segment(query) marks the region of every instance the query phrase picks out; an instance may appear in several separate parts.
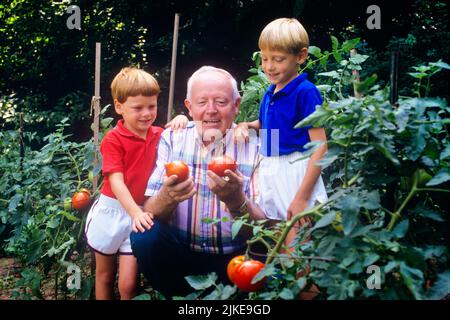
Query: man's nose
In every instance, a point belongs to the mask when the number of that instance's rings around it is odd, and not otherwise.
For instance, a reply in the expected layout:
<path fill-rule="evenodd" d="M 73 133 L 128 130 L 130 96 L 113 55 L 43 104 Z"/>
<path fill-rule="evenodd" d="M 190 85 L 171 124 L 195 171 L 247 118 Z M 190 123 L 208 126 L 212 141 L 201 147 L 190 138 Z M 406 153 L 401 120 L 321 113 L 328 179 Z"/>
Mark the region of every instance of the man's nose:
<path fill-rule="evenodd" d="M 206 109 L 207 114 L 208 113 L 215 113 L 217 112 L 217 108 L 214 102 L 215 101 L 208 101 Z"/>

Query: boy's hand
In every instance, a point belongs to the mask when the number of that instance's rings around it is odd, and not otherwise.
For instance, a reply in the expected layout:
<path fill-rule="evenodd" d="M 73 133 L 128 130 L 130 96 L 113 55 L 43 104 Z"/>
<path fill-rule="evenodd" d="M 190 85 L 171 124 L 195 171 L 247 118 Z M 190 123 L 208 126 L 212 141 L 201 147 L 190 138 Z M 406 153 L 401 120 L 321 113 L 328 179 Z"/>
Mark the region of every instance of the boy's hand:
<path fill-rule="evenodd" d="M 153 225 L 153 214 L 149 212 L 142 211 L 133 218 L 132 229 L 135 233 L 141 232 L 145 232 L 145 230 L 149 230 Z"/>
<path fill-rule="evenodd" d="M 239 143 L 248 142 L 249 140 L 249 127 L 247 122 L 240 122 L 234 129 L 234 141 L 235 143 Z"/>
<path fill-rule="evenodd" d="M 294 216 L 304 211 L 308 206 L 308 201 L 305 199 L 295 199 L 294 197 L 294 199 L 289 206 L 287 212 L 287 221 L 291 220 Z M 304 224 L 309 221 L 306 217 L 302 218 L 301 218 L 299 222 L 300 226 Z"/>
<path fill-rule="evenodd" d="M 170 128 L 174 131 L 175 130 L 182 129 L 186 128 L 187 124 L 188 124 L 189 120 L 186 116 L 182 115 L 178 115 L 164 126 L 166 127 L 164 128 Z"/>

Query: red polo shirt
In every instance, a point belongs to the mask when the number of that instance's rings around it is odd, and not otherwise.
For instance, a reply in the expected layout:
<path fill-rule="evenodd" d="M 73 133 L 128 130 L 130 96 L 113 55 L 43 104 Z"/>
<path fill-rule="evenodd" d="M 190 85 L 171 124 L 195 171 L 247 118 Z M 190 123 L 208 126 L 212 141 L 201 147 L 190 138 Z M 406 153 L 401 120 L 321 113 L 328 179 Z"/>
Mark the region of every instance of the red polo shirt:
<path fill-rule="evenodd" d="M 164 129 L 152 126 L 148 131 L 146 139 L 139 137 L 123 126 L 123 119 L 118 121 L 117 126 L 106 134 L 101 144 L 100 149 L 103 158 L 102 167 L 104 178 L 104 183 L 101 189 L 101 193 L 109 197 L 116 198 L 112 191 L 108 176 L 109 173 L 118 172 L 122 172 L 124 176 L 124 181 L 135 201 L 139 205 L 143 205 L 145 198 L 144 194 L 149 177 L 155 166 L 157 149 L 161 134 Z"/>

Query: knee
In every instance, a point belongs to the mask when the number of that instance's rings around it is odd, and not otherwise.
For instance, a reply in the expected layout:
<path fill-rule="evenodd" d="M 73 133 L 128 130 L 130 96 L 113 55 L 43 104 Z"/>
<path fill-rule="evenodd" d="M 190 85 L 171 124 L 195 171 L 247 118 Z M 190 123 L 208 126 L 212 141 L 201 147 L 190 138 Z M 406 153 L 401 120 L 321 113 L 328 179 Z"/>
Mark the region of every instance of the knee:
<path fill-rule="evenodd" d="M 96 281 L 105 285 L 111 286 L 114 284 L 115 280 L 115 271 L 113 270 L 98 270 L 97 268 L 96 273 Z"/>
<path fill-rule="evenodd" d="M 137 283 L 136 279 L 132 278 L 134 279 L 119 279 L 119 283 L 118 287 L 120 296 L 122 300 L 127 300 L 131 299 L 136 295 Z"/>
<path fill-rule="evenodd" d="M 154 223 L 151 229 L 144 232 L 136 232 L 138 233 L 132 232 L 130 235 L 130 239 L 132 251 L 134 256 L 138 258 L 151 252 L 158 247 L 158 243 L 161 238 L 160 233 L 161 235 L 161 223 L 154 219 Z"/>

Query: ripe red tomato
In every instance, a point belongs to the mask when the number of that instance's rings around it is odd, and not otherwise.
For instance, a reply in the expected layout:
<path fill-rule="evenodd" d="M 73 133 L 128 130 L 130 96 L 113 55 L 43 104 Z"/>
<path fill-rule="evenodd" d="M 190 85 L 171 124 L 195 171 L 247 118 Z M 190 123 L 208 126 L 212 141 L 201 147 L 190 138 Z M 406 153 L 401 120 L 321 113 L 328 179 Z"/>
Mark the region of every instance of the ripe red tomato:
<path fill-rule="evenodd" d="M 264 263 L 256 260 L 248 260 L 243 262 L 239 265 L 235 271 L 233 279 L 237 287 L 242 291 L 246 292 L 250 292 L 257 291 L 263 288 L 265 282 L 265 278 L 261 280 L 254 284 L 251 283 L 253 278 L 264 268 Z"/>
<path fill-rule="evenodd" d="M 75 192 L 72 198 L 72 205 L 74 209 L 79 210 L 83 209 L 84 208 L 89 204 L 90 200 L 90 192 L 89 190 L 85 188 L 81 188 L 79 191 Z"/>
<path fill-rule="evenodd" d="M 228 156 L 225 155 L 217 157 L 214 157 L 208 165 L 208 170 L 212 171 L 216 174 L 221 177 L 225 177 L 225 170 L 227 170 L 236 171 L 237 167 L 237 164 L 235 160 Z"/>
<path fill-rule="evenodd" d="M 178 177 L 177 182 L 178 183 L 182 182 L 188 179 L 189 175 L 189 169 L 187 165 L 182 161 L 177 160 L 170 163 L 165 164 L 166 174 L 169 177 L 173 175 L 175 175 Z"/>
<path fill-rule="evenodd" d="M 240 255 L 231 259 L 227 267 L 227 274 L 230 281 L 234 283 L 234 277 L 237 267 L 245 261 L 245 257 L 244 255 Z"/>

